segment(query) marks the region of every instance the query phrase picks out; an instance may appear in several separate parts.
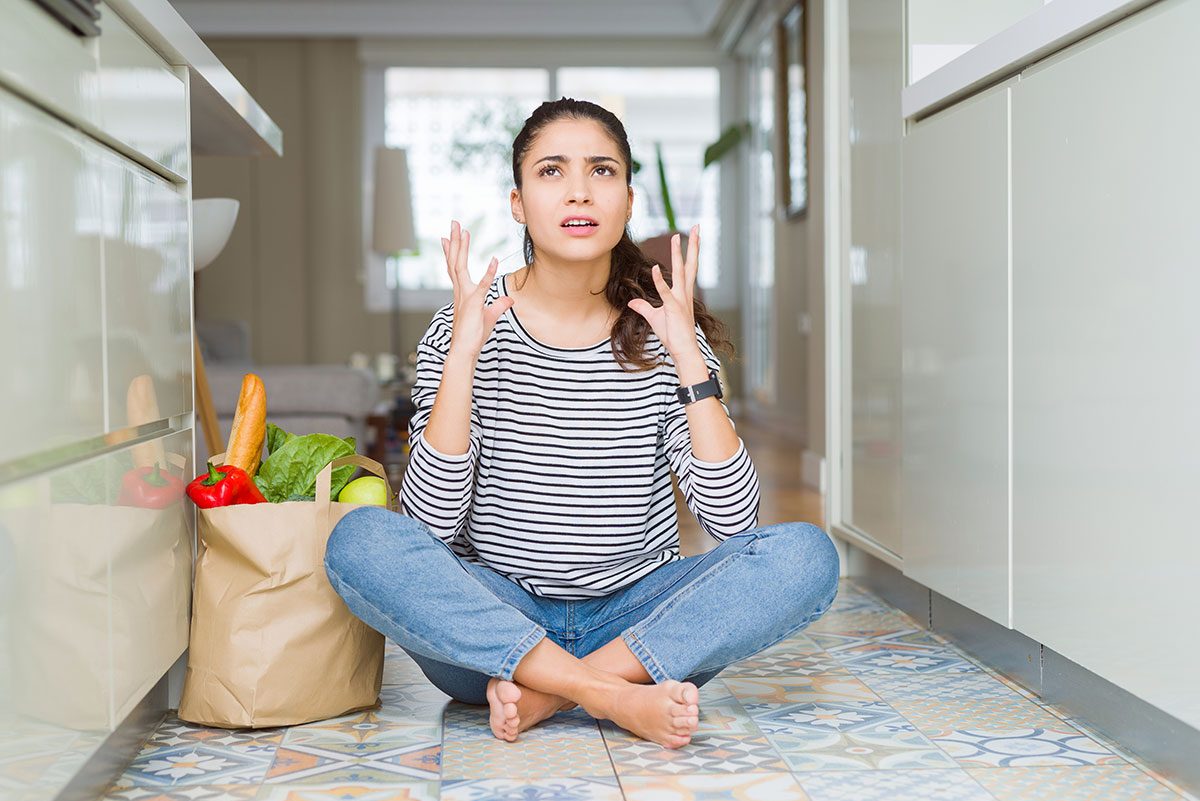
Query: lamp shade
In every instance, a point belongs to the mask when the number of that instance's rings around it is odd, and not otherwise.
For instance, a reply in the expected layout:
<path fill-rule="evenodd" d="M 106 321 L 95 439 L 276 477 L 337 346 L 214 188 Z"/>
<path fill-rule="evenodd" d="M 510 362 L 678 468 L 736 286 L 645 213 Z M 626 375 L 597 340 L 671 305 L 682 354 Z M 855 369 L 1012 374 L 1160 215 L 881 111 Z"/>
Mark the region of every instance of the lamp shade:
<path fill-rule="evenodd" d="M 210 264 L 220 253 L 227 243 L 233 229 L 239 210 L 239 200 L 230 198 L 193 199 L 193 271 L 197 272 Z"/>
<path fill-rule="evenodd" d="M 405 150 L 380 146 L 375 151 L 374 188 L 374 207 L 372 249 L 379 254 L 390 255 L 400 251 L 417 249 L 417 241 L 413 215 L 412 198 Z"/>

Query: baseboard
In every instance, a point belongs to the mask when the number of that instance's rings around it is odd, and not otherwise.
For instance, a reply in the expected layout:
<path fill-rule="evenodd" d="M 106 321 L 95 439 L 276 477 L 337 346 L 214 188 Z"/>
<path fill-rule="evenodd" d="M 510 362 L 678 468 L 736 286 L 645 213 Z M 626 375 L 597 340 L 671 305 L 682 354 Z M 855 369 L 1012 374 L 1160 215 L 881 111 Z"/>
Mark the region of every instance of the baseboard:
<path fill-rule="evenodd" d="M 1114 742 L 1167 779 L 1194 793 L 1200 793 L 1200 731 L 1015 630 L 1011 630 L 925 587 L 851 542 L 847 574 L 857 583 L 913 617 L 921 625 L 941 635 L 984 664 L 1024 686 L 1065 715 Z"/>
<path fill-rule="evenodd" d="M 168 677 L 165 673 L 159 681 L 88 759 L 55 798 L 55 801 L 90 801 L 102 797 L 115 780 L 119 778 L 141 750 L 144 744 L 164 718 L 168 699 Z"/>

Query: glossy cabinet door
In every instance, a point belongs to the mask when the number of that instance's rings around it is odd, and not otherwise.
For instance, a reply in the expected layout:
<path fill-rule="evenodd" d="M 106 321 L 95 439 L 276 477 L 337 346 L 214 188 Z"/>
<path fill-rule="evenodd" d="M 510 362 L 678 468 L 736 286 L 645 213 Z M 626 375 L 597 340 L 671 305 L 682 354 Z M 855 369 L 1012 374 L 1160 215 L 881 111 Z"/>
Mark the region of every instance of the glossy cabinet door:
<path fill-rule="evenodd" d="M 1200 73 L 1200 2 L 1163 0 L 1026 73 L 1013 90 L 1014 627 L 1194 727 L 1200 727 L 1200 640 L 1195 619 L 1200 606 L 1200 529 L 1194 500 L 1200 481 L 1200 298 L 1198 188 L 1200 184 L 1200 98 L 1195 79 Z"/>
<path fill-rule="evenodd" d="M 102 148 L 82 134 L 20 98 L 0 88 L 0 344 L 0 464 L 102 435 L 107 429 L 104 398 L 101 188 Z"/>
<path fill-rule="evenodd" d="M 1009 588 L 1008 372 L 1009 192 L 1008 135 L 1010 86 L 1003 85 L 911 126 L 903 144 L 903 433 L 904 451 L 901 474 L 904 545 L 903 572 L 922 584 L 1006 626 L 1010 625 Z"/>
<path fill-rule="evenodd" d="M 98 100 L 100 125 L 104 133 L 172 174 L 177 180 L 186 181 L 190 174 L 187 92 L 183 79 L 107 5 L 100 4 L 102 32 L 98 47 Z"/>
<path fill-rule="evenodd" d="M 187 187 L 176 186 L 115 153 L 106 153 L 102 160 L 106 337 L 110 430 L 137 426 L 185 413 L 192 408 L 191 270 L 189 260 Z"/>
<path fill-rule="evenodd" d="M 849 405 L 843 414 L 841 520 L 900 558 L 902 554 L 899 499 L 901 415 L 900 318 L 900 173 L 902 124 L 899 96 L 904 83 L 903 4 L 885 0 L 851 0 L 849 7 L 850 176 L 850 232 L 849 275 L 842 280 L 849 303 L 847 334 L 843 346 L 845 384 L 842 393 Z"/>
<path fill-rule="evenodd" d="M 38 476 L 0 486 L 0 746 L 6 765 L 22 767 L 3 771 L 4 790 L 22 799 L 52 798 L 187 647 L 194 511 L 182 492 L 184 480 L 193 473 L 191 428 L 149 442 L 90 458 Z M 172 477 L 166 489 L 138 492 L 136 468 L 152 451 L 164 455 Z"/>

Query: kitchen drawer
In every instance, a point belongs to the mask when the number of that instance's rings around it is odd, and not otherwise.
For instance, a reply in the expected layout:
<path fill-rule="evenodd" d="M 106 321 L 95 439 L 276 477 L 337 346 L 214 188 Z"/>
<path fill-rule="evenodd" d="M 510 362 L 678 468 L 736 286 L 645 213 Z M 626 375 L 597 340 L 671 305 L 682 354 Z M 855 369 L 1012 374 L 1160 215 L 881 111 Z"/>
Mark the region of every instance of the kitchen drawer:
<path fill-rule="evenodd" d="M 112 654 L 112 726 L 117 726 L 178 659 L 188 646 L 195 518 L 194 506 L 183 496 L 179 501 L 164 509 L 113 507 L 108 510 L 113 516 L 108 532 L 110 581 L 109 590 Z M 171 473 L 185 483 L 195 475 L 192 450 L 193 430 L 189 428 L 140 446 L 143 452 L 131 451 L 141 463 L 162 457 L 171 464 Z M 120 469 L 131 463 L 122 456 Z M 121 469 L 112 471 L 114 476 L 122 475 Z"/>
<path fill-rule="evenodd" d="M 102 310 L 101 177 L 104 150 L 89 138 L 0 87 L 0 343 L 0 369 L 4 390 L 0 394 L 0 463 L 99 436 L 105 432 Z"/>
<path fill-rule="evenodd" d="M 108 6 L 101 3 L 99 54 L 99 103 L 100 125 L 105 133 L 186 182 L 190 175 L 187 94 L 184 82 L 163 59 Z"/>
<path fill-rule="evenodd" d="M 187 96 L 186 83 L 163 58 L 135 33 L 110 7 L 100 4 L 99 37 L 76 36 L 30 0 L 0 0 L 0 81 L 38 105 L 114 147 L 169 173 L 174 180 L 186 181 L 190 175 Z"/>
<path fill-rule="evenodd" d="M 117 430 L 189 412 L 193 409 L 191 310 L 192 306 L 188 238 L 188 212 L 186 191 L 115 153 L 105 153 L 102 160 L 104 235 L 103 242 L 105 283 L 107 374 L 109 401 L 109 430 Z M 151 397 L 130 409 L 129 395 L 143 392 L 148 385 Z"/>
<path fill-rule="evenodd" d="M 99 45 L 96 37 L 84 37 L 75 34 L 30 0 L 0 0 L 0 80 L 21 93 L 36 99 L 38 104 L 78 124 L 96 125 L 100 118 L 98 53 Z"/>
<path fill-rule="evenodd" d="M 194 511 L 184 496 L 160 509 L 119 502 L 123 479 L 138 461 L 169 457 L 181 482 L 192 473 L 191 428 L 139 445 L 112 452 L 0 488 L 0 604 L 0 715 L 7 759 L 26 765 L 21 773 L 9 773 L 7 789 L 22 798 L 53 797 L 64 781 L 76 772 L 187 647 Z"/>

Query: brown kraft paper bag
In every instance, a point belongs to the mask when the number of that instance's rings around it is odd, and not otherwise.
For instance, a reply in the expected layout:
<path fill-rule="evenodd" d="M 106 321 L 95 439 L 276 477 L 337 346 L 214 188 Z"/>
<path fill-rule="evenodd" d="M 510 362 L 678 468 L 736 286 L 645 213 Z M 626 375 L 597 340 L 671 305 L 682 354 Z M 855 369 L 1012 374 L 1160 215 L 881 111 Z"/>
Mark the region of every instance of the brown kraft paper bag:
<path fill-rule="evenodd" d="M 303 724 L 378 706 L 384 665 L 384 636 L 353 615 L 328 580 L 323 563 L 327 540 L 336 522 L 359 506 L 330 500 L 331 470 L 353 463 L 387 480 L 386 471 L 375 461 L 355 453 L 332 461 L 317 476 L 315 502 L 297 501 L 237 505 L 197 510 L 198 545 L 188 661 L 178 717 L 188 722 L 223 728 L 258 728 Z M 388 484 L 389 507 L 396 511 L 396 500 Z M 222 465 L 223 453 L 210 461 Z"/>

